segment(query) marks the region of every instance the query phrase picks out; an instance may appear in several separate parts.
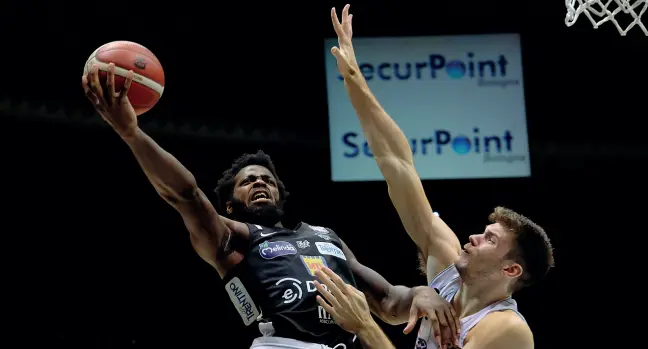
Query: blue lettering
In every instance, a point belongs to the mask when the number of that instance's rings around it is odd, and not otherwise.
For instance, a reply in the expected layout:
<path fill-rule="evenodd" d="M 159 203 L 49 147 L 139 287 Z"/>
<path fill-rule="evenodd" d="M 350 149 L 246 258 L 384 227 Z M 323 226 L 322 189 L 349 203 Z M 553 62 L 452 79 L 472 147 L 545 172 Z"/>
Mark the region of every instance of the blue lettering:
<path fill-rule="evenodd" d="M 437 79 L 440 73 L 445 72 L 447 76 L 453 79 L 458 79 L 466 77 L 472 79 L 476 78 L 480 79 L 498 77 L 506 77 L 507 71 L 508 61 L 505 56 L 501 54 L 495 59 L 476 59 L 474 53 L 468 51 L 464 59 L 449 59 L 440 54 L 430 54 L 425 61 L 411 62 L 393 62 L 363 63 L 359 64 L 360 70 L 367 81 L 370 81 L 376 77 L 381 80 L 408 80 L 412 79 L 419 80 L 427 78 L 433 79 Z M 338 75 L 338 80 L 343 80 L 342 76 Z"/>
<path fill-rule="evenodd" d="M 474 127 L 472 135 L 458 134 L 453 134 L 450 130 L 438 129 L 432 131 L 433 137 L 428 137 L 414 138 L 410 139 L 410 145 L 414 156 L 419 154 L 424 155 L 435 153 L 440 156 L 450 150 L 460 155 L 471 153 L 479 154 L 506 153 L 510 153 L 514 150 L 512 145 L 514 137 L 510 130 L 505 130 L 501 135 L 495 135 L 481 136 L 479 128 Z M 367 142 L 363 140 L 358 139 L 358 133 L 354 132 L 348 132 L 343 135 L 342 140 L 343 144 L 348 148 L 343 154 L 346 158 L 353 158 L 359 156 L 361 152 L 368 157 L 374 157 Z M 434 150 L 430 152 L 432 145 Z"/>
<path fill-rule="evenodd" d="M 348 132 L 343 135 L 342 140 L 343 144 L 347 147 L 351 148 L 353 150 L 350 153 L 345 151 L 344 154 L 345 157 L 350 158 L 356 157 L 359 153 L 359 151 L 358 146 L 352 141 L 358 136 L 357 133 L 353 132 Z"/>

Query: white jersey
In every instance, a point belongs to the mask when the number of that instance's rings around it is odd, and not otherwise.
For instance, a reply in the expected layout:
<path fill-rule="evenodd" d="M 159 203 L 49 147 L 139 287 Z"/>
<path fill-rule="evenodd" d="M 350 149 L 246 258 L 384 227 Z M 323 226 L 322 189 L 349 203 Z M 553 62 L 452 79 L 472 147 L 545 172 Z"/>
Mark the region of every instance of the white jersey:
<path fill-rule="evenodd" d="M 498 311 L 511 310 L 515 312 L 524 320 L 524 317 L 517 311 L 517 302 L 510 297 L 499 302 L 492 304 L 469 316 L 460 319 L 461 330 L 459 340 L 459 348 L 463 348 L 466 334 L 482 319 L 489 313 Z M 461 287 L 461 281 L 459 273 L 454 264 L 452 264 L 434 277 L 429 286 L 438 290 L 440 295 L 445 299 L 450 302 Z M 423 319 L 419 330 L 415 349 L 439 349 L 435 340 L 429 320 Z"/>

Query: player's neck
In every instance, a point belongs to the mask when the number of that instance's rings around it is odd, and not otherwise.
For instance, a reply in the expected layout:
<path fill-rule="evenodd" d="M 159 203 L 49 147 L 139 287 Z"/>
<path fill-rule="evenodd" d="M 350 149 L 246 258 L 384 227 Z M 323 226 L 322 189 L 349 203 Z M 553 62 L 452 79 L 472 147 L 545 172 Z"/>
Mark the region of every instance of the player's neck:
<path fill-rule="evenodd" d="M 511 296 L 511 294 L 508 289 L 507 285 L 499 283 L 497 284 L 486 283 L 480 284 L 470 284 L 462 283 L 460 289 L 455 296 L 453 300 L 453 304 L 455 309 L 461 318 L 472 315 L 491 304 L 498 302 Z"/>

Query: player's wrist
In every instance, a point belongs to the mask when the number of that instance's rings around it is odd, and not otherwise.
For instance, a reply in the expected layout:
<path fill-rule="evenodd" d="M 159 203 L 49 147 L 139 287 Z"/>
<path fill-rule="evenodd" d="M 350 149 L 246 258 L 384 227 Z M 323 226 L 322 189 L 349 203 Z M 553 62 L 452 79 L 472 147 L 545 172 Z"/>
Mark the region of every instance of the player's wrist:
<path fill-rule="evenodd" d="M 141 130 L 140 130 L 139 126 L 135 125 L 122 129 L 116 129 L 115 127 L 115 130 L 122 139 L 127 142 L 131 140 L 136 138 L 140 133 Z"/>
<path fill-rule="evenodd" d="M 362 325 L 355 333 L 359 338 L 364 339 L 374 337 L 376 334 L 381 332 L 381 330 L 378 324 L 372 319 L 367 319 Z"/>

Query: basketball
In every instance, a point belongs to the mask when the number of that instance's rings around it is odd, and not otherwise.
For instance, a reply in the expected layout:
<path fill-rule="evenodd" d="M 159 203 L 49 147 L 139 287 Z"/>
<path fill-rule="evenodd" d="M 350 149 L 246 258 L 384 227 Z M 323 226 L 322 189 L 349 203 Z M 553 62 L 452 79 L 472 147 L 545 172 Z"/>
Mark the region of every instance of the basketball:
<path fill-rule="evenodd" d="M 94 64 L 98 65 L 100 81 L 104 84 L 106 80 L 108 67 L 111 62 L 115 65 L 115 90 L 119 91 L 123 85 L 131 69 L 135 74 L 128 95 L 130 101 L 138 116 L 150 110 L 158 101 L 163 93 L 165 82 L 164 71 L 157 57 L 147 48 L 137 43 L 126 41 L 114 41 L 101 46 L 90 55 L 84 67 L 84 76 L 88 73 Z"/>

